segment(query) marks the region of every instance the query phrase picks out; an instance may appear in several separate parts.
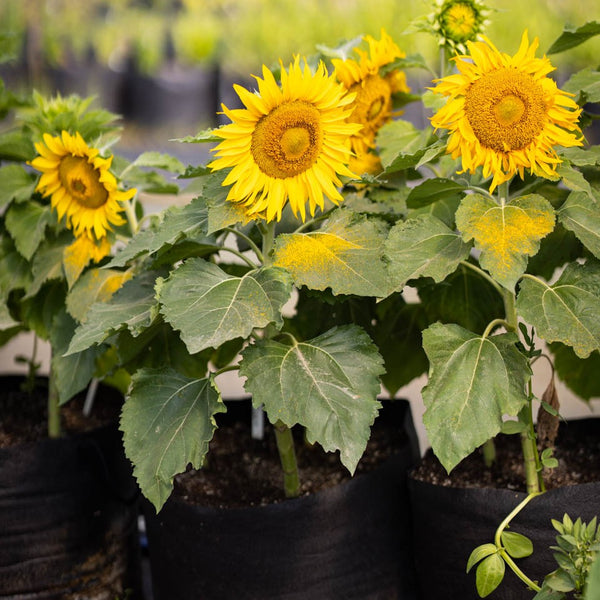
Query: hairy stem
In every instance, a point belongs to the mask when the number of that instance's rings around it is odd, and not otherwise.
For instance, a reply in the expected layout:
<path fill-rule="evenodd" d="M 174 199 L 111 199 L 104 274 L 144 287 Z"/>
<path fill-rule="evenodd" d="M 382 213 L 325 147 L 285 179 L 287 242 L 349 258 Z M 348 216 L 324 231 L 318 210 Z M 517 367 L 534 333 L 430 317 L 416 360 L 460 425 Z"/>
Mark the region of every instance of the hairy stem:
<path fill-rule="evenodd" d="M 298 497 L 300 493 L 299 475 L 296 458 L 293 438 L 291 429 L 279 420 L 274 426 L 278 451 L 282 467 L 283 473 L 284 490 L 286 498 L 291 498 Z"/>

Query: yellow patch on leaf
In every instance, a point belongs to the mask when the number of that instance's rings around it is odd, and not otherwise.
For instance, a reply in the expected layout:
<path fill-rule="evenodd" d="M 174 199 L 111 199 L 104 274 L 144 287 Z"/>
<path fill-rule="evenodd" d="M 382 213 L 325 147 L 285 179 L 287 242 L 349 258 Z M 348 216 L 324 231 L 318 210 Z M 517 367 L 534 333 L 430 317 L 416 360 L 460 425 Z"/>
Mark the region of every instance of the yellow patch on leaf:
<path fill-rule="evenodd" d="M 465 241 L 474 240 L 475 247 L 481 251 L 480 263 L 497 281 L 508 289 L 512 289 L 526 270 L 528 257 L 533 256 L 539 251 L 540 240 L 554 229 L 555 219 L 554 209 L 546 199 L 537 195 L 529 195 L 518 198 L 508 204 L 501 206 L 491 199 L 478 195 L 464 197 L 456 215 L 456 223 Z"/>

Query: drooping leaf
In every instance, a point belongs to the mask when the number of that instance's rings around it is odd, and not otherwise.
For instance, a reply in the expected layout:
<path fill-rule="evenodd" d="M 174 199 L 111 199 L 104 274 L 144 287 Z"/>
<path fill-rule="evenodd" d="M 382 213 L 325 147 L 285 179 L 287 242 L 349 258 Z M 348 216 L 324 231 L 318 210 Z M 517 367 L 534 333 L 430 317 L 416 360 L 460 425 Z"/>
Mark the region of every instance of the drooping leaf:
<path fill-rule="evenodd" d="M 417 218 L 398 222 L 391 230 L 385 244 L 386 254 L 390 262 L 388 269 L 393 281 L 394 289 L 401 290 L 406 284 L 408 280 L 423 277 L 431 277 L 437 282 L 442 280 L 456 269 L 461 261 L 468 257 L 471 247 L 463 241 L 460 236 L 448 228 L 442 221 L 430 215 L 425 215 Z"/>
<path fill-rule="evenodd" d="M 454 324 L 443 325 L 437 322 L 423 332 L 423 345 L 430 362 L 429 381 L 422 391 L 423 398 L 426 409 L 423 420 L 433 451 L 448 472 L 479 446 L 501 431 L 503 415 L 515 416 L 527 401 L 525 386 L 531 375 L 527 359 L 516 347 L 517 337 L 512 334 L 495 335 L 485 338 L 474 334 Z"/>
<path fill-rule="evenodd" d="M 591 197 L 593 197 L 593 192 L 590 184 L 581 172 L 575 169 L 567 163 L 564 162 L 557 166 L 557 173 L 560 178 L 562 183 L 570 190 L 576 192 L 583 192 L 587 194 Z"/>
<path fill-rule="evenodd" d="M 44 238 L 46 227 L 52 220 L 52 214 L 49 206 L 43 206 L 34 201 L 13 204 L 6 213 L 6 225 L 7 229 L 13 238 L 17 249 L 28 261 L 33 255 Z"/>
<path fill-rule="evenodd" d="M 50 337 L 53 350 L 52 357 L 52 369 L 61 405 L 66 403 L 78 393 L 86 388 L 94 375 L 96 367 L 96 359 L 102 351 L 96 346 L 86 349 L 81 352 L 67 356 L 62 356 L 67 349 L 73 333 L 77 324 L 71 316 L 70 317 L 63 308 L 55 317 Z"/>
<path fill-rule="evenodd" d="M 259 341 L 243 350 L 239 374 L 246 379 L 245 390 L 252 394 L 254 406 L 263 405 L 271 422 L 280 420 L 290 427 L 297 423 L 305 426 L 308 442 L 317 442 L 327 451 L 339 450 L 342 463 L 353 473 L 370 437 L 370 429 L 380 407 L 377 396 L 380 390 L 379 376 L 383 371 L 382 360 L 368 335 L 359 327 L 349 325 L 333 329 L 309 341 L 296 343 L 291 346 L 272 340 Z"/>
<path fill-rule="evenodd" d="M 132 276 L 132 271 L 121 271 L 113 269 L 95 268 L 87 271 L 76 283 L 71 289 L 67 296 L 66 305 L 67 310 L 72 317 L 79 321 L 84 321 L 87 313 L 92 304 L 99 302 L 107 302 L 117 290 L 121 288 L 125 282 L 129 280 Z"/>
<path fill-rule="evenodd" d="M 573 232 L 584 245 L 595 257 L 600 259 L 600 205 L 597 200 L 593 199 L 587 194 L 580 192 L 574 192 L 569 195 L 567 200 L 558 212 L 558 216 L 559 220 L 565 228 Z"/>
<path fill-rule="evenodd" d="M 208 222 L 208 212 L 203 198 L 197 198 L 184 206 L 171 206 L 160 215 L 160 223 L 155 226 L 141 231 L 130 240 L 127 246 L 120 251 L 108 265 L 112 267 L 118 267 L 126 265 L 130 261 L 145 253 L 152 254 L 166 245 L 172 245 L 185 237 L 206 234 Z M 207 238 L 206 243 L 215 243 Z"/>
<path fill-rule="evenodd" d="M 62 238 L 57 240 L 46 240 L 40 244 L 39 250 L 35 255 L 32 264 L 32 268 L 33 280 L 27 292 L 26 297 L 31 297 L 35 296 L 46 282 L 53 280 L 64 280 L 63 259 L 65 245 Z"/>
<path fill-rule="evenodd" d="M 133 377 L 131 390 L 124 404 L 120 426 L 122 431 L 126 455 L 134 464 L 134 473 L 143 494 L 159 511 L 172 491 L 174 475 L 184 471 L 188 464 L 200 469 L 216 426 L 214 414 L 225 411 L 225 406 L 210 379 L 190 379 L 169 368 L 139 370 Z"/>
<path fill-rule="evenodd" d="M 555 220 L 554 211 L 551 205 L 544 197 L 537 195 L 530 195 L 517 198 L 503 207 L 490 198 L 475 194 L 464 198 L 456 214 L 456 223 L 465 241 L 474 239 L 475 247 L 481 251 L 480 263 L 482 267 L 489 271 L 492 277 L 508 289 L 513 289 L 517 281 L 526 270 L 528 257 L 536 254 L 540 246 L 540 240 L 553 230 Z"/>
<path fill-rule="evenodd" d="M 79 352 L 91 346 L 102 342 L 115 332 L 126 327 L 134 336 L 139 335 L 152 321 L 157 302 L 155 298 L 154 284 L 158 275 L 156 272 L 149 271 L 129 280 L 112 296 L 108 302 L 97 302 L 92 305 L 86 315 L 85 320 L 76 330 L 68 349 L 68 354 Z"/>
<path fill-rule="evenodd" d="M 280 327 L 282 323 L 281 309 L 290 296 L 292 287 L 291 278 L 287 272 L 278 268 L 268 268 L 250 272 L 241 277 L 231 276 L 214 264 L 198 258 L 189 260 L 174 271 L 168 279 L 160 281 L 157 288 L 162 314 L 173 327 L 181 332 L 181 337 L 192 354 L 208 348 L 215 348 L 228 341 L 239 337 L 247 338 L 254 328 L 262 328 L 273 322 Z"/>
<path fill-rule="evenodd" d="M 517 310 L 520 316 L 535 328 L 537 334 L 548 343 L 558 341 L 572 347 L 579 357 L 586 358 L 591 352 L 600 349 L 600 285 L 600 263 L 591 259 L 584 264 L 574 263 L 567 266 L 558 280 L 552 285 L 534 277 L 527 277 L 521 282 L 517 302 Z"/>
<path fill-rule="evenodd" d="M 382 225 L 365 217 L 342 210 L 337 210 L 323 228 L 313 233 L 283 234 L 278 236 L 275 247 L 274 264 L 288 270 L 292 275 L 297 286 L 305 285 L 311 289 L 320 290 L 330 288 L 334 294 L 350 294 L 381 297 L 387 296 L 391 290 L 389 285 L 388 276 L 382 257 L 385 232 Z"/>

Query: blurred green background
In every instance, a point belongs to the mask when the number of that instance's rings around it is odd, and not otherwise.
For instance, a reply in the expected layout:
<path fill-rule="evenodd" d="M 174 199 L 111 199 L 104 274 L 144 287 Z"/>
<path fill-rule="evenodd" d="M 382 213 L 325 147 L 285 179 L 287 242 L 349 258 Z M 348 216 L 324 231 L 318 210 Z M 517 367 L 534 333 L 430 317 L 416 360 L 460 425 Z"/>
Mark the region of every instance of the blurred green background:
<path fill-rule="evenodd" d="M 222 100 L 229 105 L 236 100 L 231 91 L 233 81 L 252 86 L 251 74 L 260 74 L 261 64 L 275 65 L 280 58 L 287 63 L 294 54 L 311 55 L 319 44 L 331 46 L 367 33 L 379 38 L 382 26 L 407 54 L 421 54 L 435 70 L 438 63 L 436 42 L 426 33 L 406 33 L 412 20 L 433 11 L 432 1 L 363 0 L 0 0 L 0 34 L 9 44 L 13 59 L 0 73 L 9 85 L 31 87 L 47 92 L 98 94 L 104 107 L 123 114 L 127 120 L 153 125 L 180 122 L 211 125 L 209 114 L 215 115 Z M 592 20 L 600 20 L 600 3 L 568 0 L 488 0 L 491 13 L 487 34 L 499 49 L 510 54 L 516 52 L 523 30 L 540 39 L 539 57 L 562 32 L 565 25 L 580 26 Z M 570 51 L 550 57 L 557 69 L 553 75 L 561 85 L 573 71 L 600 64 L 600 35 Z M 429 84 L 431 75 L 422 69 L 408 75 L 416 93 Z M 152 108 L 149 100 L 160 102 L 160 95 L 165 95 L 162 107 Z M 186 108 L 184 102 L 196 102 Z"/>

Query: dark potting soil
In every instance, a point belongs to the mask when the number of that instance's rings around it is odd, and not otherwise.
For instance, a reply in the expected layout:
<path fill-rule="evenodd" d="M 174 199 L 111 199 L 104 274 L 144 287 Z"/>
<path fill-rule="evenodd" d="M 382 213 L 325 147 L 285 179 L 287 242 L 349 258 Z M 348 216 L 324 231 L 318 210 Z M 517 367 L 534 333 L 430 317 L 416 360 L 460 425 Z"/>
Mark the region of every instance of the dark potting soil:
<path fill-rule="evenodd" d="M 32 392 L 22 388 L 19 382 L 13 381 L 14 385 L 6 386 L 0 390 L 0 448 L 7 447 L 20 443 L 35 442 L 47 438 L 47 382 L 43 380 L 37 383 Z M 102 394 L 102 399 L 95 402 L 89 417 L 83 414 L 83 408 L 85 400 L 85 393 L 79 394 L 61 408 L 61 422 L 62 430 L 66 435 L 90 431 L 96 428 L 118 420 L 122 398 L 119 392 Z"/>
<path fill-rule="evenodd" d="M 411 475 L 416 479 L 442 486 L 467 488 L 476 487 L 503 488 L 522 492 L 526 491 L 520 440 L 519 435 L 501 435 L 494 439 L 497 459 L 490 469 L 485 466 L 481 448 L 465 458 L 449 475 L 429 449 L 417 467 Z M 590 430 L 584 431 L 569 428 L 569 422 L 562 424 L 555 443 L 554 456 L 558 461 L 558 466 L 553 469 L 544 469 L 544 478 L 547 489 L 600 481 L 600 439 L 595 431 Z"/>
<path fill-rule="evenodd" d="M 228 427 L 218 427 L 211 441 L 205 467 L 198 470 L 190 469 L 175 478 L 174 495 L 190 503 L 217 508 L 230 508 L 266 505 L 284 501 L 282 470 L 277 451 L 274 433 L 269 423 L 265 421 L 265 434 L 262 440 L 252 439 L 248 421 L 238 421 Z M 335 486 L 351 478 L 349 471 L 341 464 L 338 453 L 326 453 L 318 443 L 311 446 L 305 441 L 302 428 L 295 428 L 293 432 L 301 486 L 301 497 Z M 367 472 L 379 466 L 399 448 L 406 444 L 408 436 L 400 424 L 385 423 L 378 419 L 375 423 L 364 454 L 358 464 L 355 475 Z"/>

